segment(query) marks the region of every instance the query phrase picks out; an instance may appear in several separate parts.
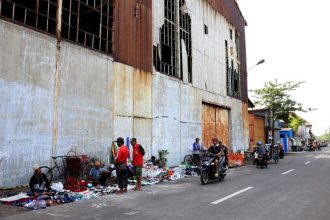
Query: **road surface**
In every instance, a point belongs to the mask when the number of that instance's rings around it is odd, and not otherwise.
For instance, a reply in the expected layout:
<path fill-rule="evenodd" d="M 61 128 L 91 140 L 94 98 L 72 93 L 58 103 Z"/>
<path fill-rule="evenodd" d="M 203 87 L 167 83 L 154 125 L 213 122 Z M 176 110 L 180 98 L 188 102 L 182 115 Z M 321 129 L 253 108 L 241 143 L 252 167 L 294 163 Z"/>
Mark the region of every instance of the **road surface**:
<path fill-rule="evenodd" d="M 266 169 L 258 169 L 251 165 L 235 169 L 230 169 L 225 181 L 212 183 L 207 185 L 201 185 L 199 178 L 193 177 L 174 183 L 157 185 L 143 188 L 143 192 L 130 192 L 122 196 L 110 195 L 89 200 L 48 208 L 44 210 L 36 211 L 10 216 L 5 218 L 9 220 L 62 219 L 100 220 L 109 219 L 133 219 L 140 220 L 144 219 L 171 220 L 191 219 L 242 220 L 265 220 L 269 219 L 280 220 L 330 220 L 330 152 L 325 149 L 321 152 L 308 152 L 291 154 L 287 156 L 276 165 L 271 165 Z"/>

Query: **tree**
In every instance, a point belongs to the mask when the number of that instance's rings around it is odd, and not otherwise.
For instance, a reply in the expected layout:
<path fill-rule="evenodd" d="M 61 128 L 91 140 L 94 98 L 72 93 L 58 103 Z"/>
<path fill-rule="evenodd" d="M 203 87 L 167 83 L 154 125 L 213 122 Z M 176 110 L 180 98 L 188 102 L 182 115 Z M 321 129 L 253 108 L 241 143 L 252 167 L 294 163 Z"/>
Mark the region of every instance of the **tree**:
<path fill-rule="evenodd" d="M 330 141 L 330 127 L 324 134 L 317 138 L 320 139 L 322 141 L 328 141 L 326 142 Z"/>
<path fill-rule="evenodd" d="M 287 124 L 289 124 L 289 119 L 290 113 L 298 111 L 304 111 L 301 103 L 299 103 L 291 98 L 290 92 L 294 91 L 300 87 L 303 82 L 297 82 L 289 81 L 282 83 L 278 83 L 276 79 L 273 81 L 265 82 L 264 87 L 260 89 L 251 90 L 255 95 L 256 100 L 255 103 L 266 108 L 270 110 L 272 122 L 272 127 L 273 141 L 274 139 L 274 129 L 275 121 L 281 119 Z"/>
<path fill-rule="evenodd" d="M 306 121 L 295 113 L 291 113 L 293 114 L 290 114 L 289 119 L 289 125 L 293 130 L 296 133 L 299 127 L 300 126 L 304 124 L 305 122 Z"/>

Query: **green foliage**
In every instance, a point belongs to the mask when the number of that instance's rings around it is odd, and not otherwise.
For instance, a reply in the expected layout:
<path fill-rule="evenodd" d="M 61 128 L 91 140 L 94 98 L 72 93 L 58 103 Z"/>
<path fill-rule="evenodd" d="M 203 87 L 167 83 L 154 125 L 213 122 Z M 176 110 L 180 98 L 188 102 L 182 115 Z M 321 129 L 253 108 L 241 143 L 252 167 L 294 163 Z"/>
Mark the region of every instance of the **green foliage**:
<path fill-rule="evenodd" d="M 254 102 L 258 105 L 265 107 L 273 112 L 273 119 L 276 120 L 282 119 L 287 124 L 289 124 L 289 117 L 291 112 L 303 111 L 302 104 L 292 99 L 291 95 L 289 93 L 298 89 L 303 82 L 295 82 L 289 81 L 282 83 L 278 83 L 276 79 L 274 81 L 270 81 L 265 83 L 263 88 L 254 90 L 250 90 L 255 94 L 256 102 Z"/>
<path fill-rule="evenodd" d="M 324 134 L 317 138 L 320 140 L 323 141 L 330 141 L 330 128 L 329 130 L 324 133 Z"/>
<path fill-rule="evenodd" d="M 168 150 L 159 150 L 158 154 L 159 152 L 159 159 L 161 160 L 165 160 L 167 155 L 169 154 Z"/>
<path fill-rule="evenodd" d="M 304 124 L 305 122 L 305 120 L 301 118 L 301 117 L 294 113 L 292 113 L 289 117 L 289 124 L 290 128 L 293 128 L 293 131 L 296 133 L 299 127 L 300 126 Z"/>

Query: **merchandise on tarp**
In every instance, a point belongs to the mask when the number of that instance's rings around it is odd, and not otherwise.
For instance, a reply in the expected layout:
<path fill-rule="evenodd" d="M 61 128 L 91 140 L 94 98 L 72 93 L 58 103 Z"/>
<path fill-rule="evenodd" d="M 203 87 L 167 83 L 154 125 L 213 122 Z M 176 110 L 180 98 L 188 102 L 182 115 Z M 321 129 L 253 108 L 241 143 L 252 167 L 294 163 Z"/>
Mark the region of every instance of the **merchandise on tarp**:
<path fill-rule="evenodd" d="M 51 188 L 53 190 L 57 192 L 61 191 L 65 188 L 64 187 L 63 183 L 59 182 L 57 183 L 52 183 Z"/>
<path fill-rule="evenodd" d="M 0 201 L 1 204 L 9 205 L 14 206 L 22 206 L 32 201 L 32 198 L 30 197 L 25 193 L 20 193 L 17 195 L 5 198 L 1 198 Z"/>

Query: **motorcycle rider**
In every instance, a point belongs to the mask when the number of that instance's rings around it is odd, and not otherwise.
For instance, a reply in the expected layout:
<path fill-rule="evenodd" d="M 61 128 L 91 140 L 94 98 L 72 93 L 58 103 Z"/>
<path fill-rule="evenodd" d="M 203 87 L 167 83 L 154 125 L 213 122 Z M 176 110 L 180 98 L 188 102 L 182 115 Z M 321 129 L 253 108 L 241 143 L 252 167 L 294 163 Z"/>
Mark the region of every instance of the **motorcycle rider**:
<path fill-rule="evenodd" d="M 258 154 L 262 155 L 265 160 L 265 153 L 266 155 L 265 148 L 260 140 L 259 142 L 258 140 L 257 145 L 257 150 Z"/>
<path fill-rule="evenodd" d="M 212 139 L 213 145 L 208 149 L 207 154 L 211 153 L 213 156 L 215 160 L 215 176 L 218 177 L 218 168 L 220 157 L 221 155 L 226 156 L 227 149 L 221 144 L 217 138 L 214 138 Z"/>

